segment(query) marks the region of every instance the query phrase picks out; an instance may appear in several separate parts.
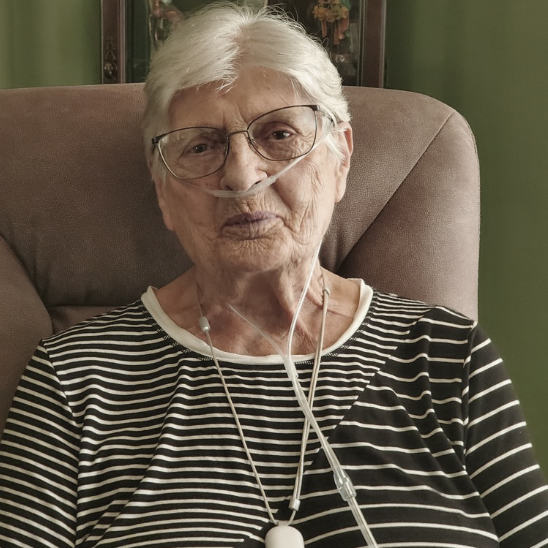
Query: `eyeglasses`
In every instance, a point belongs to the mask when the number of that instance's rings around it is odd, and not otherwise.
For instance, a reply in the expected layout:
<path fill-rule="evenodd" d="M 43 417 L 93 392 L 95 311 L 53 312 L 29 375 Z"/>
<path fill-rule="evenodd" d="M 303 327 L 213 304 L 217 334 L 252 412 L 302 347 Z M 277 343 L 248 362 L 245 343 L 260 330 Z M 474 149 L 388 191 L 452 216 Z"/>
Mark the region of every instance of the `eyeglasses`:
<path fill-rule="evenodd" d="M 222 168 L 229 154 L 230 137 L 240 133 L 246 134 L 250 146 L 263 158 L 274 161 L 288 161 L 308 154 L 314 146 L 318 136 L 324 133 L 324 124 L 332 124 L 333 120 L 316 105 L 302 105 L 279 108 L 264 114 L 251 121 L 245 130 L 226 133 L 220 129 L 208 127 L 191 127 L 174 130 L 153 138 L 151 143 L 157 148 L 166 168 L 174 177 L 184 180 L 203 178 L 216 172 Z"/>

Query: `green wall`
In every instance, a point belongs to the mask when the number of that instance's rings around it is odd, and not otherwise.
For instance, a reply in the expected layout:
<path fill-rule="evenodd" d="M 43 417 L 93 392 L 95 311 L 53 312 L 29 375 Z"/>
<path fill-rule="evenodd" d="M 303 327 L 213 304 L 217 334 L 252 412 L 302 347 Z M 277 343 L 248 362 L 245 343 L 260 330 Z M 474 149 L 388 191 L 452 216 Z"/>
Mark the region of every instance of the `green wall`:
<path fill-rule="evenodd" d="M 387 87 L 421 92 L 446 102 L 467 118 L 476 136 L 481 167 L 482 199 L 482 224 L 480 266 L 480 319 L 504 358 L 524 408 L 537 454 L 544 469 L 548 473 L 548 425 L 545 399 L 548 388 L 548 49 L 548 2 L 543 0 L 388 0 L 387 27 Z"/>
<path fill-rule="evenodd" d="M 100 65 L 100 0 L 0 0 L 0 88 L 5 88 L 60 85 L 92 84 L 101 82 Z"/>
<path fill-rule="evenodd" d="M 387 31 L 387 86 L 421 92 L 436 97 L 457 109 L 468 119 L 476 135 L 482 172 L 482 234 L 480 280 L 480 319 L 503 355 L 523 405 L 540 461 L 548 472 L 548 423 L 545 419 L 544 391 L 548 388 L 548 317 L 548 244 L 548 99 L 548 0 L 388 0 Z M 100 0 L 0 0 L 0 88 L 25 86 L 91 84 L 100 83 Z"/>

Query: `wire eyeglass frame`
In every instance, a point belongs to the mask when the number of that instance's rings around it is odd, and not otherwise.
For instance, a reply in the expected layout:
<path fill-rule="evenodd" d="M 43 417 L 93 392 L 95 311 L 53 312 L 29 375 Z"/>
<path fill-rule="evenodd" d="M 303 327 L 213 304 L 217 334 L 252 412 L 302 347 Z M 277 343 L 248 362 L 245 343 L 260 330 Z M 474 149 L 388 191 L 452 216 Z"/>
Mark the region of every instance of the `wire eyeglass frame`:
<path fill-rule="evenodd" d="M 249 145 L 258 155 L 270 161 L 288 161 L 303 157 L 313 150 L 317 141 L 319 130 L 322 135 L 326 129 L 321 127 L 321 122 L 317 121 L 320 114 L 328 123 L 335 125 L 333 118 L 318 105 L 314 104 L 306 104 L 304 105 L 293 105 L 276 109 L 262 114 L 254 119 L 248 124 L 246 129 L 234 131 L 227 133 L 218 128 L 206 127 L 188 127 L 175 129 L 152 138 L 152 145 L 158 152 L 164 166 L 173 177 L 182 181 L 193 181 L 207 177 L 222 169 L 226 162 L 230 149 L 230 137 L 237 134 L 241 133 L 245 134 Z M 307 108 L 311 110 L 314 118 L 313 133 L 313 138 L 307 142 L 305 150 L 297 150 L 280 158 L 274 158 L 270 157 L 260 150 L 258 145 L 253 137 L 253 126 L 262 119 L 279 112 L 298 108 Z M 165 153 L 164 148 L 169 143 L 165 140 L 170 136 L 187 130 L 206 130 L 211 131 L 211 135 L 222 137 L 223 155 L 222 162 L 211 171 L 201 174 L 197 176 L 189 177 L 178 175 L 170 165 Z M 273 120 L 276 122 L 282 122 L 282 120 Z M 222 144 L 220 141 L 215 144 Z"/>

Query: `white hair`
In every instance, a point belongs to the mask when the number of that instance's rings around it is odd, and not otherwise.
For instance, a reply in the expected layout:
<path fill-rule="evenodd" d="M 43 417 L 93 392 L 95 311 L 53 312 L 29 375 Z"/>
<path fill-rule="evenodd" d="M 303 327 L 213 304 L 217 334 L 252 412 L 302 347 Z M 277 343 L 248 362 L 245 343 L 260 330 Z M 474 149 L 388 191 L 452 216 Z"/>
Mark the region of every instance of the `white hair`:
<path fill-rule="evenodd" d="M 341 78 L 325 49 L 298 24 L 282 12 L 271 8 L 256 9 L 231 3 L 211 4 L 180 22 L 152 58 L 150 71 L 145 86 L 146 105 L 143 129 L 147 156 L 152 154 L 151 138 L 174 128 L 169 127 L 169 107 L 176 93 L 180 90 L 202 86 L 214 82 L 219 84 L 219 89 L 229 88 L 237 79 L 241 66 L 255 66 L 273 70 L 285 75 L 290 83 L 306 100 L 318 105 L 337 121 L 350 121 L 347 101 L 343 94 Z M 331 148 L 336 148 L 332 139 Z"/>

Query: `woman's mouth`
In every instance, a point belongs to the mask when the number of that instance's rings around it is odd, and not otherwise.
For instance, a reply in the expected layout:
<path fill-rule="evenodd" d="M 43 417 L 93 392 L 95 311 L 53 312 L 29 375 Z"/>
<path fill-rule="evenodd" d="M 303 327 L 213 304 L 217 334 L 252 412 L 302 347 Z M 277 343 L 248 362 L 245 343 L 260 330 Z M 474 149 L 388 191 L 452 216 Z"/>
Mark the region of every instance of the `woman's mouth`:
<path fill-rule="evenodd" d="M 227 219 L 224 225 L 224 231 L 235 234 L 244 235 L 247 237 L 259 237 L 272 226 L 272 223 L 278 221 L 279 217 L 273 213 L 264 211 L 259 211 L 255 212 L 250 212 L 236 215 Z"/>
<path fill-rule="evenodd" d="M 225 227 L 242 226 L 246 226 L 251 224 L 258 223 L 276 218 L 276 216 L 272 213 L 261 211 L 257 212 L 247 213 L 236 215 L 228 219 L 225 223 Z"/>

